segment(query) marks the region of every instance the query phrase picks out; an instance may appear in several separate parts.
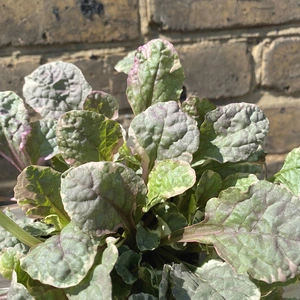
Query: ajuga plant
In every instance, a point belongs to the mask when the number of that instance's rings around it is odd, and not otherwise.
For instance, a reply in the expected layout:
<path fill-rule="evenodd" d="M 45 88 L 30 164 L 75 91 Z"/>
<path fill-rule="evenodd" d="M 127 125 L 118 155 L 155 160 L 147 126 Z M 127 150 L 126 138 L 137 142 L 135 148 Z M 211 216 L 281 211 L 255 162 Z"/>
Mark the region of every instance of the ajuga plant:
<path fill-rule="evenodd" d="M 10 288 L 1 290 L 11 299 L 177 299 L 282 299 L 285 285 L 297 283 L 300 270 L 300 147 L 289 153 L 281 170 L 270 179 L 265 179 L 265 155 L 263 144 L 268 131 L 268 120 L 258 106 L 244 102 L 217 107 L 208 100 L 192 96 L 181 102 L 180 97 L 184 80 L 184 72 L 177 53 L 171 43 L 157 38 L 140 47 L 116 66 L 116 70 L 128 72 L 127 94 L 134 116 L 127 132 L 118 122 L 118 102 L 112 95 L 92 89 L 79 69 L 70 63 L 55 62 L 42 65 L 26 78 L 23 90 L 24 100 L 12 91 L 0 92 L 0 153 L 20 171 L 14 191 L 14 198 L 27 215 L 24 219 L 16 219 L 8 209 L 1 212 L 0 219 L 0 270 L 3 276 L 11 280 Z"/>

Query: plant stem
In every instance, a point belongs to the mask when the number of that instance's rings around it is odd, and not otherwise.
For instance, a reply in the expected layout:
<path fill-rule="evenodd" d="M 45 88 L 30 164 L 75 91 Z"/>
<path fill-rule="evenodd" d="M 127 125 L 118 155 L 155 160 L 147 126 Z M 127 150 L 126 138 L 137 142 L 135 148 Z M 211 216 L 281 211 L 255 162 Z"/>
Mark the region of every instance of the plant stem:
<path fill-rule="evenodd" d="M 41 241 L 31 235 L 22 228 L 11 219 L 1 210 L 0 211 L 0 226 L 17 238 L 18 240 L 27 245 L 30 247 L 34 246 L 40 243 L 41 243 Z"/>

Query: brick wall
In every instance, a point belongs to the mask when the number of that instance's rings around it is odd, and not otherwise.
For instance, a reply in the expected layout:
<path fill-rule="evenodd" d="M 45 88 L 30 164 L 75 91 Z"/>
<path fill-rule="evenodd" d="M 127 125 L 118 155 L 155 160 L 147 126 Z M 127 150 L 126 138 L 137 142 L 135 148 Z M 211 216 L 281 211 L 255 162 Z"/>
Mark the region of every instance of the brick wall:
<path fill-rule="evenodd" d="M 188 94 L 195 93 L 200 96 L 208 98 L 219 105 L 243 101 L 257 103 L 265 112 L 271 123 L 270 133 L 265 147 L 269 154 L 268 164 L 271 173 L 278 169 L 288 151 L 300 144 L 300 0 L 158 0 L 37 0 L 33 1 L 15 0 L 0 0 L 0 90 L 12 90 L 22 95 L 23 77 L 30 73 L 41 64 L 52 61 L 61 60 L 74 63 L 81 68 L 85 76 L 94 89 L 100 89 L 114 95 L 119 99 L 121 109 L 125 114 L 129 108 L 125 98 L 126 76 L 115 71 L 113 67 L 126 53 L 153 38 L 161 37 L 169 40 L 176 46 L 186 73 L 186 80 L 185 84 Z M 0 182 L 16 175 L 7 168 L 1 168 Z"/>

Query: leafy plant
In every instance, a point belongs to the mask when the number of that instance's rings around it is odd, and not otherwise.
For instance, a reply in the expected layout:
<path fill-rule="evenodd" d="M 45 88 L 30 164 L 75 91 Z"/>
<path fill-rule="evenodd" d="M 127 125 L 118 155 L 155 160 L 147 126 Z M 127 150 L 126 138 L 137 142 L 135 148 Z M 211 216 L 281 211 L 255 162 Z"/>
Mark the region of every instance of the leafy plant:
<path fill-rule="evenodd" d="M 3 276 L 12 280 L 7 297 L 26 299 L 282 299 L 285 284 L 297 283 L 300 270 L 300 152 L 297 148 L 289 154 L 282 169 L 269 180 L 263 179 L 265 170 L 263 143 L 268 131 L 268 120 L 257 105 L 240 103 L 217 107 L 207 100 L 192 96 L 180 103 L 184 74 L 177 52 L 169 42 L 157 39 L 147 43 L 118 64 L 118 71 L 129 71 L 127 97 L 135 115 L 127 133 L 117 121 L 118 103 L 113 96 L 92 89 L 78 68 L 71 64 L 62 62 L 49 63 L 41 66 L 25 79 L 23 91 L 25 102 L 13 92 L 0 92 L 0 133 L 1 155 L 7 159 L 20 171 L 14 191 L 16 199 L 28 216 L 18 221 L 8 210 L 0 213 L 1 237 L 0 270 Z"/>

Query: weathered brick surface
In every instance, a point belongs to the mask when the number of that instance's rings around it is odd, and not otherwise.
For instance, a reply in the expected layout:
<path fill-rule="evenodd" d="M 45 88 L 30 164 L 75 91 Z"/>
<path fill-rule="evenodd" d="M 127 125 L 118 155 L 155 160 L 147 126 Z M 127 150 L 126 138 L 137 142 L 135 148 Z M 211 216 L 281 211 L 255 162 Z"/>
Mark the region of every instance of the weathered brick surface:
<path fill-rule="evenodd" d="M 281 38 L 277 39 L 270 44 L 269 48 L 265 50 L 263 54 L 262 67 L 262 85 L 279 90 L 285 93 L 294 93 L 300 91 L 300 37 L 293 37 L 291 38 Z"/>
<path fill-rule="evenodd" d="M 162 29 L 169 30 L 186 30 L 184 31 L 203 29 L 212 29 L 234 27 L 249 27 L 261 25 L 280 24 L 300 20 L 300 1 L 296 0 L 286 0 L 282 1 L 274 0 L 229 0 L 225 1 L 215 0 L 203 0 L 199 1 L 191 0 L 147 0 L 148 16 L 148 21 L 159 25 Z"/>
<path fill-rule="evenodd" d="M 0 58 L 0 91 L 9 91 L 9 90 L 13 91 L 22 97 L 22 90 L 24 82 L 24 77 L 28 75 L 40 65 L 40 56 L 25 56 L 21 57 L 10 57 Z"/>
<path fill-rule="evenodd" d="M 19 45 L 42 44 L 64 43 L 73 42 L 97 42 L 120 41 L 135 39 L 138 35 L 138 11 L 137 0 L 100 0 L 102 1 L 80 0 L 76 1 L 72 0 L 45 0 L 35 1 L 13 0 L 1 1 L 0 8 L 0 45 Z"/>
<path fill-rule="evenodd" d="M 279 154 L 286 153 L 292 150 L 292 149 L 300 146 L 300 104 L 291 106 L 287 101 L 286 105 L 282 105 L 281 107 L 273 107 L 263 108 L 263 110 L 270 122 L 270 128 L 268 136 L 264 147 L 267 153 Z"/>
<path fill-rule="evenodd" d="M 249 92 L 251 81 L 251 70 L 249 58 L 247 52 L 247 45 L 242 42 L 238 43 L 228 43 L 224 44 L 214 43 L 201 43 L 190 46 L 176 47 L 179 53 L 179 56 L 185 71 L 186 78 L 185 83 L 188 93 L 194 93 L 201 97 L 213 98 L 232 97 L 241 96 Z"/>

